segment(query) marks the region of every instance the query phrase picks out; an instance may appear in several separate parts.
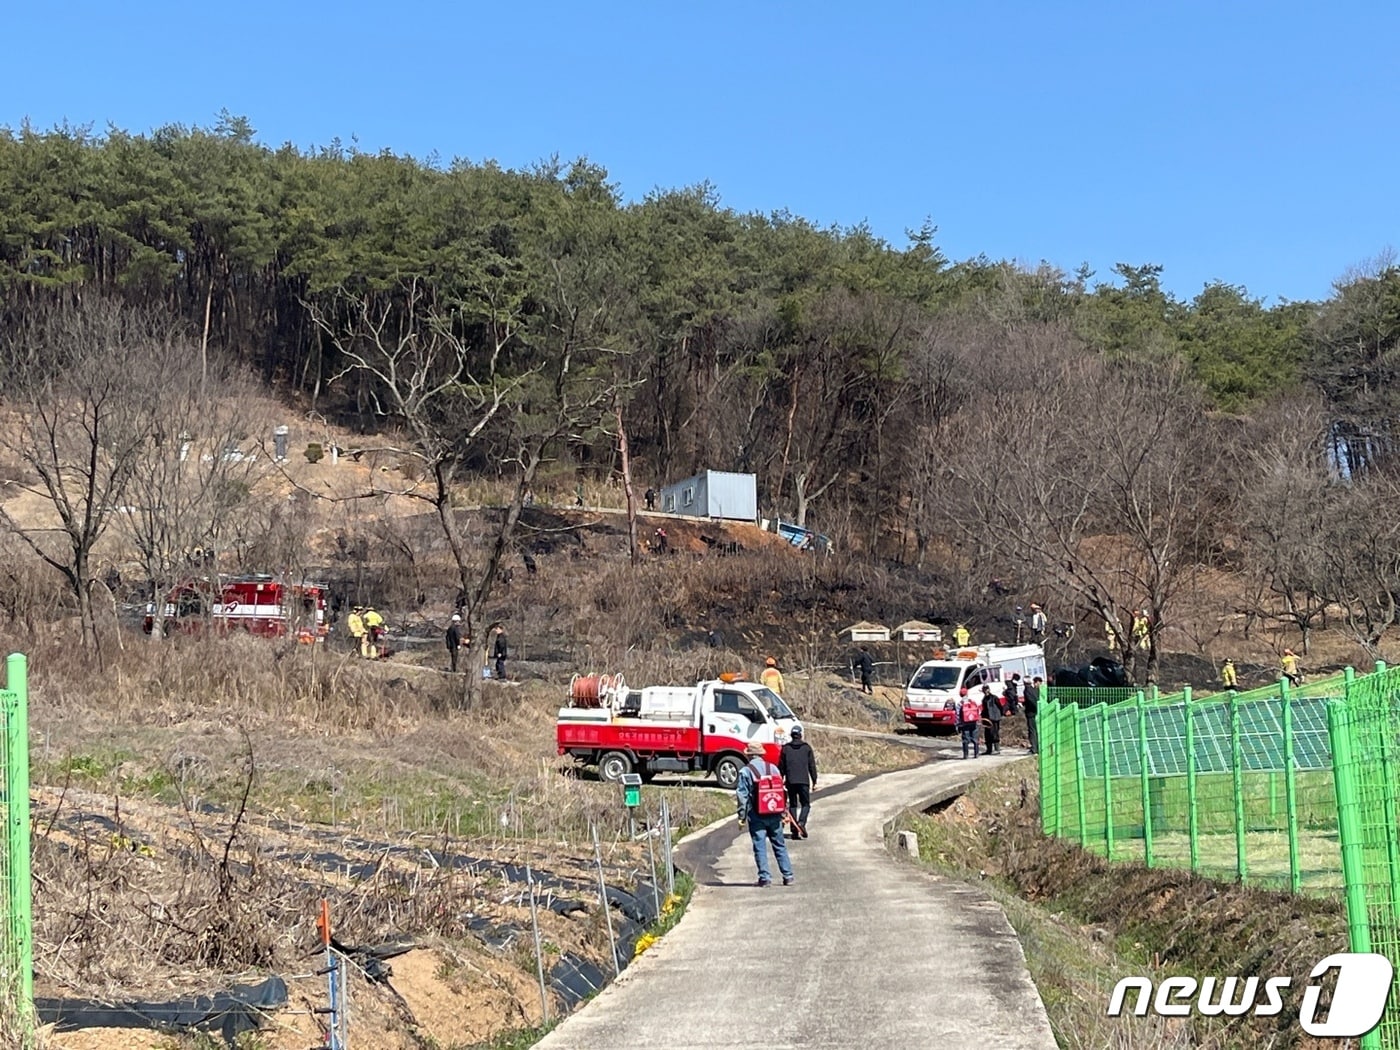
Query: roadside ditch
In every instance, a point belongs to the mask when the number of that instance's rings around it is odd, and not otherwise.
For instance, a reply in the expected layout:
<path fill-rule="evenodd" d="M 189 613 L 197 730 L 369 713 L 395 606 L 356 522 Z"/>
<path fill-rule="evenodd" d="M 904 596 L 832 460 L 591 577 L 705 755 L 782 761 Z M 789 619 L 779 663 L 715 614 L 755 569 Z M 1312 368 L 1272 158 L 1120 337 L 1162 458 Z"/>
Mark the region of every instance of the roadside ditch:
<path fill-rule="evenodd" d="M 889 827 L 890 848 L 900 830 L 917 834 L 919 861 L 939 874 L 977 884 L 1001 905 L 1021 941 L 1026 960 L 1061 1047 L 1189 1048 L 1304 1050 L 1339 1044 L 1305 1035 L 1297 1021 L 1301 995 L 1313 964 L 1330 953 L 1348 950 L 1345 911 L 1340 899 L 1293 895 L 1206 880 L 1184 871 L 1108 862 L 1089 851 L 1041 834 L 1036 766 L 1027 759 L 979 777 L 965 792 L 932 806 L 928 812 L 908 811 Z M 1274 1017 L 1107 1017 L 1106 1010 L 1116 982 L 1127 976 L 1149 976 L 1155 981 L 1170 976 L 1292 976 L 1283 1011 Z"/>

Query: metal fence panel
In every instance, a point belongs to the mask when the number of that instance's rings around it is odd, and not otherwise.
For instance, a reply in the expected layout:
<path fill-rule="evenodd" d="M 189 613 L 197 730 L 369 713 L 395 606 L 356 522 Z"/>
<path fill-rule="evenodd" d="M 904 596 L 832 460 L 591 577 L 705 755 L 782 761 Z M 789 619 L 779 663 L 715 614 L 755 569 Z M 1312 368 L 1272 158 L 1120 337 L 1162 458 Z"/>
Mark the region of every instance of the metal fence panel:
<path fill-rule="evenodd" d="M 23 654 L 12 654 L 7 658 L 5 688 L 0 691 L 0 704 L 4 720 L 3 746 L 0 750 L 0 782 L 3 786 L 4 845 L 0 850 L 0 904 L 4 913 L 0 932 L 0 1030 L 19 1038 L 25 1046 L 32 1037 L 32 914 L 30 860 L 31 815 L 30 810 L 27 663 Z"/>
<path fill-rule="evenodd" d="M 1400 960 L 1400 673 L 1377 663 L 1376 673 L 1358 676 L 1351 670 L 1294 690 L 1282 682 L 1245 693 L 1217 693 L 1197 699 L 1189 690 L 1170 696 L 1106 702 L 1101 690 L 1092 706 L 1072 690 L 1047 702 L 1042 718 L 1047 728 L 1040 764 L 1044 830 L 1116 860 L 1185 867 L 1206 876 L 1292 890 L 1341 893 L 1346 901 L 1352 950 Z M 1392 996 L 1380 1026 L 1361 1040 L 1362 1048 L 1400 1050 L 1400 997 Z"/>

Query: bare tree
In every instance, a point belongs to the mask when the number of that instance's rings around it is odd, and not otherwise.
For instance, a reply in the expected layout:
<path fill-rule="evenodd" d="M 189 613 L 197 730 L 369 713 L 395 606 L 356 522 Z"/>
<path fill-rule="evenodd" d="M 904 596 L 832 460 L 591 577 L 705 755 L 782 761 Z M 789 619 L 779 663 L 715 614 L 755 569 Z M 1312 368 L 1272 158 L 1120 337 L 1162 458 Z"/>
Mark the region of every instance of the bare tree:
<path fill-rule="evenodd" d="M 1242 460 L 1243 474 L 1249 478 L 1248 495 L 1238 508 L 1248 571 L 1257 583 L 1251 591 L 1262 599 L 1247 611 L 1252 615 L 1287 624 L 1299 630 L 1303 654 L 1310 652 L 1313 630 L 1324 618 L 1328 607 L 1329 521 L 1335 481 L 1327 465 L 1328 427 L 1322 407 L 1311 401 L 1292 400 L 1273 407 L 1260 421 L 1259 434 Z"/>
<path fill-rule="evenodd" d="M 424 490 L 413 487 L 402 493 L 432 504 L 456 565 L 465 634 L 471 638 L 466 667 L 482 667 L 488 637 L 480 621 L 506 554 L 511 547 L 527 493 L 552 444 L 593 431 L 613 403 L 616 386 L 609 372 L 613 351 L 597 342 L 598 308 L 586 309 L 575 297 L 558 267 L 549 327 L 527 342 L 517 326 L 514 307 L 499 307 L 488 289 L 476 303 L 447 308 L 432 304 L 416 281 L 406 283 L 396 301 L 373 306 L 369 297 L 354 301 L 353 322 L 343 326 L 312 305 L 313 318 L 348 363 L 346 371 L 367 379 L 379 413 L 401 426 L 410 440 L 397 451 L 421 462 L 429 482 Z M 453 500 L 454 483 L 467 458 L 487 455 L 515 474 L 512 496 L 497 520 L 483 560 L 476 560 L 466 546 Z M 466 676 L 464 703 L 470 703 L 481 683 L 470 673 Z M 509 372 L 502 364 L 508 350 L 517 351 Z"/>
<path fill-rule="evenodd" d="M 1335 486 L 1324 512 L 1327 530 L 1322 542 L 1326 595 L 1340 607 L 1343 626 L 1371 656 L 1379 656 L 1381 639 L 1400 619 L 1400 518 L 1393 512 L 1400 498 L 1400 482 L 1379 474 L 1356 484 Z"/>
<path fill-rule="evenodd" d="M 119 518 L 122 529 L 138 552 L 154 602 L 152 640 L 163 637 L 165 600 L 172 588 L 222 546 L 228 521 L 248 503 L 253 486 L 271 470 L 271 462 L 258 451 L 258 435 L 267 431 L 266 421 L 250 407 L 257 403 L 250 378 L 209 376 L 203 358 L 199 368 L 179 365 L 160 379 L 163 406 L 147 444 L 133 462 L 128 489 L 131 505 Z"/>
<path fill-rule="evenodd" d="M 78 602 L 84 647 L 101 657 L 92 597 L 94 549 L 121 510 L 139 461 L 158 430 L 164 403 L 160 382 L 189 350 L 166 321 L 110 300 L 88 299 L 78 304 L 50 308 L 29 317 L 6 337 L 2 348 L 4 372 L 10 380 L 5 394 L 23 418 L 16 427 L 0 432 L 0 441 L 25 465 L 38 482 L 21 486 L 43 498 L 53 510 L 60 542 L 45 543 L 36 529 L 0 509 L 0 523 L 20 538 L 66 579 Z"/>
<path fill-rule="evenodd" d="M 1162 628 L 1170 623 L 1175 597 L 1200 553 L 1208 518 L 1203 511 L 1209 443 L 1197 392 L 1181 368 L 1168 364 L 1112 365 L 1076 349 L 1061 330 L 1039 327 L 1011 333 L 1000 360 L 987 360 L 987 394 L 978 398 L 959 433 L 961 454 L 949 460 L 949 472 L 958 482 L 964 499 L 952 510 L 965 530 L 1000 554 L 1010 571 L 1085 607 L 1114 627 L 1119 657 L 1131 667 L 1139 662 L 1131 634 L 1132 611 L 1147 608 L 1151 620 L 1145 648 L 1147 681 L 1156 681 Z"/>
<path fill-rule="evenodd" d="M 927 325 L 907 360 L 910 395 L 905 417 L 907 425 L 900 473 L 908 486 L 908 513 L 915 540 L 917 567 L 923 568 L 931 540 L 946 529 L 950 494 L 945 484 L 947 461 L 959 454 L 961 442 L 955 428 L 950 425 L 976 392 L 976 368 L 970 367 L 978 358 L 978 348 L 991 336 L 962 318 L 952 318 Z"/>
<path fill-rule="evenodd" d="M 451 494 L 462 463 L 505 402 L 509 386 L 500 375 L 501 354 L 516 332 L 515 320 L 509 313 L 485 318 L 486 345 L 481 351 L 465 335 L 461 316 L 433 304 L 423 283 L 414 278 L 403 283 L 396 296 L 341 296 L 339 303 L 350 319 L 342 324 L 336 313 L 311 302 L 306 304 L 313 321 L 348 364 L 331 382 L 349 375 L 369 382 L 369 394 L 377 414 L 402 426 L 408 438 L 407 446 L 390 449 L 420 462 L 428 484 L 403 493 L 425 501 L 434 509 L 452 554 L 463 593 L 474 589 L 473 564 L 462 535 Z"/>

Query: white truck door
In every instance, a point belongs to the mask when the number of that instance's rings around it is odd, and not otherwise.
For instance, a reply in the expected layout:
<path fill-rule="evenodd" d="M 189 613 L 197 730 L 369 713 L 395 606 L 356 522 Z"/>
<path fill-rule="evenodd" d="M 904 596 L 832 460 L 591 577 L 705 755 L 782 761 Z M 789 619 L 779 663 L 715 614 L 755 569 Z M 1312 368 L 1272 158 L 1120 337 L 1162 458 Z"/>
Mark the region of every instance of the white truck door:
<path fill-rule="evenodd" d="M 701 716 L 700 731 L 707 736 L 727 736 L 738 741 L 747 741 L 752 735 L 753 723 L 742 709 L 741 703 L 753 707 L 753 701 L 736 690 L 722 687 L 711 689 L 706 688 L 706 693 L 700 703 Z"/>

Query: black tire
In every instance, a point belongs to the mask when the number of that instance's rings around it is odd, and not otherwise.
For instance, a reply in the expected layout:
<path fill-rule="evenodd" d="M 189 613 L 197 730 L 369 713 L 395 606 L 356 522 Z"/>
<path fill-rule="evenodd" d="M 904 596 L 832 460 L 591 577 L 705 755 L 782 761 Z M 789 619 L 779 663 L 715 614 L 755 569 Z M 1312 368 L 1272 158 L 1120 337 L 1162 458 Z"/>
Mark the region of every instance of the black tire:
<path fill-rule="evenodd" d="M 625 753 L 618 751 L 611 751 L 604 754 L 600 759 L 598 765 L 599 776 L 602 781 L 609 783 L 621 783 L 623 776 L 633 771 L 633 762 Z"/>
<path fill-rule="evenodd" d="M 737 786 L 737 782 L 744 765 L 744 761 L 740 756 L 730 753 L 721 756 L 716 762 L 713 768 L 714 774 L 720 786 L 728 790 L 732 790 Z"/>

